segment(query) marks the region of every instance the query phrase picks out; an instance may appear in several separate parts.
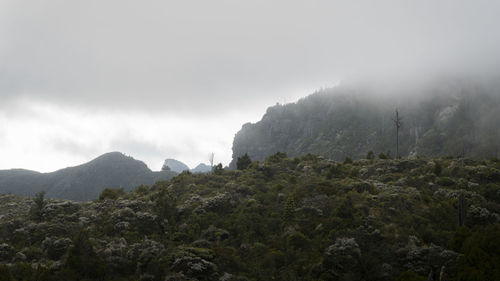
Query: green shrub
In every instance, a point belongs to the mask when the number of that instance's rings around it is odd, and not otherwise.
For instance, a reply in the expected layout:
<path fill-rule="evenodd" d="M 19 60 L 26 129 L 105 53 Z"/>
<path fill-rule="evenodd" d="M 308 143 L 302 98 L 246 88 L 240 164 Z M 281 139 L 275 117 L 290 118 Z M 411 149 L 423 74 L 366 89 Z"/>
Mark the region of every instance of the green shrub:
<path fill-rule="evenodd" d="M 344 161 L 344 164 L 352 164 L 353 162 L 351 158 L 350 157 L 346 157 Z"/>
<path fill-rule="evenodd" d="M 120 197 L 125 195 L 125 192 L 123 188 L 105 188 L 101 193 L 99 196 L 99 200 L 104 200 L 108 199 L 115 200 L 119 198 Z"/>
<path fill-rule="evenodd" d="M 30 209 L 29 213 L 33 220 L 40 221 L 44 218 L 42 213 L 43 209 L 47 203 L 44 197 L 45 195 L 45 191 L 41 191 L 37 193 L 33 199 L 33 203 L 34 203 Z"/>
<path fill-rule="evenodd" d="M 237 169 L 240 170 L 244 170 L 248 168 L 252 161 L 251 160 L 247 153 L 246 152 L 243 156 L 239 157 L 238 156 L 237 163 Z"/>

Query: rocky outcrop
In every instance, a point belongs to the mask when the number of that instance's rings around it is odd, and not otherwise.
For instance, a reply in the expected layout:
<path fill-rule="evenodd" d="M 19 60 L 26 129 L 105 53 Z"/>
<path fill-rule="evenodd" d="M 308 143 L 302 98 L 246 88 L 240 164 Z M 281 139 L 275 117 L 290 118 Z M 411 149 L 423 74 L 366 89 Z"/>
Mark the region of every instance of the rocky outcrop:
<path fill-rule="evenodd" d="M 289 156 L 295 157 L 311 153 L 342 162 L 347 157 L 355 159 L 365 158 L 370 150 L 377 156 L 381 152 L 395 157 L 394 136 L 396 132 L 392 118 L 397 107 L 405 122 L 399 131 L 400 137 L 400 154 L 414 159 L 418 156 L 432 157 L 453 155 L 458 156 L 465 152 L 468 156 L 487 157 L 496 153 L 499 134 L 489 134 L 490 131 L 498 131 L 499 117 L 496 113 L 500 103 L 500 98 L 496 90 L 496 85 L 482 84 L 465 80 L 458 81 L 437 81 L 419 86 L 420 97 L 409 103 L 389 96 L 373 98 L 373 94 L 378 91 L 376 86 L 341 85 L 334 88 L 319 91 L 294 103 L 269 107 L 260 122 L 244 124 L 235 137 L 233 143 L 233 157 L 230 167 L 235 168 L 237 159 L 246 153 L 254 160 L 262 161 L 267 157 L 278 152 L 285 152 Z M 397 90 L 396 97 L 403 97 L 409 89 L 403 88 Z M 368 177 L 374 172 L 362 170 L 361 174 L 362 178 Z M 495 176 L 495 173 L 486 172 L 485 177 Z"/>

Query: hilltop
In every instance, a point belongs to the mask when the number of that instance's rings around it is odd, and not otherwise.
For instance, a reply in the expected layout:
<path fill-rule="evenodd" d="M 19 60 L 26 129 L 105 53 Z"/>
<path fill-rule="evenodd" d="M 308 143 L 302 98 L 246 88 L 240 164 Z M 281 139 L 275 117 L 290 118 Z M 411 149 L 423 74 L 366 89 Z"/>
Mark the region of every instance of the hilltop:
<path fill-rule="evenodd" d="M 121 194 L 109 189 L 99 200 L 84 202 L 51 199 L 37 205 L 29 198 L 12 195 L 0 195 L 0 258 L 4 266 L 0 266 L 0 272 L 8 277 L 9 272 L 18 280 L 170 280 L 463 280 L 498 280 L 500 244 L 500 161 L 496 159 L 480 161 L 461 158 L 445 158 L 404 160 L 382 159 L 364 159 L 342 163 L 309 154 L 295 159 L 278 152 L 261 162 L 253 162 L 244 170 L 216 170 L 210 174 L 193 174 L 185 172 L 169 180 L 138 188 L 130 193 Z"/>

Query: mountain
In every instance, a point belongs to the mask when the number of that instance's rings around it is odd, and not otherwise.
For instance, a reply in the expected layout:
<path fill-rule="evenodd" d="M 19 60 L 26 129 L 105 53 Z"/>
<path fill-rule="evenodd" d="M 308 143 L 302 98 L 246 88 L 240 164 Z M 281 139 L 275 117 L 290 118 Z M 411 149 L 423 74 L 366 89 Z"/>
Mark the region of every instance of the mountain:
<path fill-rule="evenodd" d="M 10 193 L 22 195 L 33 195 L 42 190 L 46 192 L 47 197 L 68 199 L 82 201 L 96 199 L 104 188 L 122 188 L 127 191 L 133 190 L 137 186 L 144 184 L 148 185 L 160 180 L 165 180 L 173 177 L 177 173 L 169 171 L 153 172 L 142 162 L 118 152 L 111 152 L 100 156 L 90 162 L 77 166 L 63 169 L 49 173 L 41 173 L 33 171 L 23 170 L 17 169 L 0 171 L 0 193 Z"/>
<path fill-rule="evenodd" d="M 163 165 L 162 170 L 168 170 L 173 171 L 178 173 L 182 173 L 184 171 L 188 171 L 190 170 L 188 166 L 182 162 L 174 159 L 166 159 Z"/>
<path fill-rule="evenodd" d="M 311 153 L 340 161 L 347 157 L 358 159 L 365 157 L 370 150 L 376 154 L 383 153 L 396 157 L 396 130 L 394 122 L 396 108 L 402 120 L 402 125 L 399 131 L 399 150 L 402 157 L 413 156 L 437 157 L 452 156 L 492 157 L 499 155 L 500 131 L 500 86 L 492 82 L 446 79 L 436 81 L 427 82 L 417 86 L 413 85 L 380 86 L 347 84 L 319 91 L 294 103 L 270 107 L 259 122 L 245 124 L 235 137 L 233 143 L 233 159 L 230 167 L 235 168 L 237 158 L 247 153 L 251 159 L 260 161 L 277 152 L 285 152 L 290 156 L 298 156 Z"/>
<path fill-rule="evenodd" d="M 212 170 L 211 166 L 207 165 L 203 163 L 198 164 L 195 168 L 191 169 L 191 172 L 194 173 L 207 173 L 212 171 Z"/>
<path fill-rule="evenodd" d="M 367 280 L 500 280 L 500 163 L 498 159 L 477 161 L 469 159 L 415 159 L 411 160 L 365 159 L 342 163 L 311 155 L 289 159 L 279 152 L 260 162 L 253 162 L 244 170 L 217 170 L 209 174 L 182 173 L 170 180 L 139 188 L 127 194 L 114 195 L 89 202 L 79 202 L 53 199 L 39 200 L 12 195 L 0 195 L 0 271 L 2 280 L 164 280 L 168 281 L 181 280 Z"/>

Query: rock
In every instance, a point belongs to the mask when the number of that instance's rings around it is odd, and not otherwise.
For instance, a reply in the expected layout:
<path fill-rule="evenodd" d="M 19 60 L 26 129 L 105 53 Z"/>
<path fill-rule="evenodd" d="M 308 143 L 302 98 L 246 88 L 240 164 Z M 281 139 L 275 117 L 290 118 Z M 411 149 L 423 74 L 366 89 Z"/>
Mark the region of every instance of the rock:
<path fill-rule="evenodd" d="M 14 261 L 17 262 L 22 262 L 26 261 L 27 258 L 26 255 L 20 252 L 17 252 L 14 257 Z"/>

